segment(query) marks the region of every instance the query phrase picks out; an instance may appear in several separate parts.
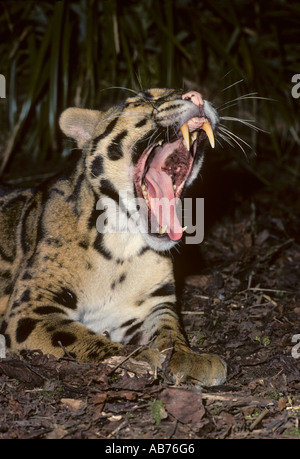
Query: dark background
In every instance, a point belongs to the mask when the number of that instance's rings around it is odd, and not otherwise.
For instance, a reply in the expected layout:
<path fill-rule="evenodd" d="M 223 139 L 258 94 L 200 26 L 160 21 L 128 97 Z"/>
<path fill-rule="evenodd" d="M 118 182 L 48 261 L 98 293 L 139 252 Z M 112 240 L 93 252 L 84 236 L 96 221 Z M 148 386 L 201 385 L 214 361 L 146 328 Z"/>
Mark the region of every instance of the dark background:
<path fill-rule="evenodd" d="M 217 219 L 243 206 L 246 199 L 259 189 L 264 189 L 270 202 L 285 206 L 287 214 L 297 212 L 299 200 L 300 157 L 299 152 L 299 112 L 300 100 L 292 96 L 292 76 L 300 72 L 300 3 L 296 1 L 273 0 L 269 1 L 237 0 L 233 1 L 157 0 L 109 0 L 45 1 L 0 1 L 0 73 L 6 77 L 6 99 L 0 99 L 0 132 L 1 180 L 15 184 L 32 183 L 63 167 L 72 155 L 75 145 L 61 134 L 58 127 L 58 118 L 63 109 L 69 106 L 104 108 L 130 95 L 126 88 L 135 90 L 154 86 L 181 87 L 198 90 L 218 109 L 223 127 L 227 132 L 219 131 L 216 150 L 208 150 L 204 167 L 193 194 L 205 197 L 205 223 L 207 228 Z M 293 228 L 293 238 L 298 236 L 299 228 Z"/>

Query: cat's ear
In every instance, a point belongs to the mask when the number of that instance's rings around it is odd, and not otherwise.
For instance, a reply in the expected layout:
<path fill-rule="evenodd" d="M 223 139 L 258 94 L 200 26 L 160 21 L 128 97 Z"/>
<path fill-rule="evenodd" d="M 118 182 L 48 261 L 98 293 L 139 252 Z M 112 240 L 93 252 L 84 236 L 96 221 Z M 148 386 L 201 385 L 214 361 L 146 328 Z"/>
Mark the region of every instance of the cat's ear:
<path fill-rule="evenodd" d="M 61 115 L 59 120 L 59 124 L 61 129 L 65 135 L 74 139 L 75 139 L 79 147 L 82 148 L 85 143 L 92 139 L 95 135 L 96 128 L 101 118 L 102 112 L 95 110 L 84 109 L 72 107 L 65 110 Z"/>

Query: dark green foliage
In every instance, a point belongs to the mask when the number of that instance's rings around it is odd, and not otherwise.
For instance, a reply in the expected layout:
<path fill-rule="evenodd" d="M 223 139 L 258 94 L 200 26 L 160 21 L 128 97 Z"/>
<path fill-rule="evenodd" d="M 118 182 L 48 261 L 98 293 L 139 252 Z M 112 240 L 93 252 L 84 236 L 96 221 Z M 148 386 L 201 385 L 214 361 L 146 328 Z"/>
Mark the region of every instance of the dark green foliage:
<path fill-rule="evenodd" d="M 135 90 L 152 86 L 184 87 L 198 89 L 218 107 L 227 102 L 249 93 L 275 100 L 268 102 L 250 97 L 225 105 L 220 113 L 224 115 L 257 120 L 258 125 L 270 132 L 270 136 L 262 136 L 265 147 L 279 163 L 287 162 L 300 143 L 297 122 L 300 100 L 291 96 L 291 76 L 300 72 L 299 57 L 300 3 L 281 0 L 259 2 L 251 0 L 217 1 L 179 0 L 87 0 L 71 1 L 0 1 L 0 73 L 5 74 L 7 85 L 7 98 L 0 101 L 1 123 L 1 141 L 8 141 L 2 151 L 2 170 L 10 171 L 16 156 L 22 157 L 19 164 L 42 164 L 49 160 L 59 162 L 67 153 L 65 146 L 58 128 L 58 117 L 64 108 L 74 105 L 95 108 L 113 103 L 127 96 L 127 91 L 107 88 L 122 87 Z M 226 125 L 258 150 L 258 134 L 239 123 L 226 120 Z"/>

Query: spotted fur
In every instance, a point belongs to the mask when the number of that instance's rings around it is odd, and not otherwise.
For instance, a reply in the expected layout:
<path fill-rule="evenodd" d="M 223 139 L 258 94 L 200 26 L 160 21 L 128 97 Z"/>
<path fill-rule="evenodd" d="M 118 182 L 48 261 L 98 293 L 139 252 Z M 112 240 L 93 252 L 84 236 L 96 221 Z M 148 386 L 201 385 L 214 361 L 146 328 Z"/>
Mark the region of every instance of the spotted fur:
<path fill-rule="evenodd" d="M 173 347 L 169 370 L 174 377 L 193 381 L 197 385 L 214 385 L 222 383 L 226 376 L 226 365 L 218 356 L 210 354 L 195 354 L 190 349 L 180 325 L 176 310 L 175 284 L 170 250 L 180 238 L 172 226 L 162 234 L 149 232 L 146 221 L 151 211 L 144 198 L 143 181 L 147 184 L 150 194 L 151 184 L 160 191 L 153 178 L 158 173 L 161 189 L 166 182 L 170 194 L 170 179 L 177 187 L 177 197 L 181 198 L 200 170 L 206 134 L 198 129 L 192 153 L 187 153 L 179 128 L 186 123 L 193 131 L 193 121 L 207 119 L 214 130 L 218 121 L 217 113 L 198 93 L 164 89 L 153 89 L 141 92 L 104 112 L 75 108 L 67 109 L 60 117 L 60 127 L 64 133 L 75 140 L 83 153 L 74 168 L 32 189 L 12 190 L 2 186 L 0 193 L 0 333 L 4 335 L 8 349 L 19 351 L 25 348 L 38 349 L 61 358 L 65 349 L 79 361 L 96 362 L 119 353 L 124 343 L 149 346 L 137 356 L 159 366 L 169 347 Z M 134 215 L 144 212 L 144 231 L 136 230 Z M 129 203 L 142 203 L 132 207 Z"/>

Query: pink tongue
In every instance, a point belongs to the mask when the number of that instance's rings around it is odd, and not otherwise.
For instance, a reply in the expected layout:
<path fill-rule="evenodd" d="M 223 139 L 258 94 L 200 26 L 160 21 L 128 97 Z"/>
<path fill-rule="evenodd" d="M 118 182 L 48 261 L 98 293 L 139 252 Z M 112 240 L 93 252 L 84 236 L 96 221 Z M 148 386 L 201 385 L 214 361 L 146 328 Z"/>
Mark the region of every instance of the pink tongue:
<path fill-rule="evenodd" d="M 171 178 L 168 174 L 161 170 L 157 170 L 155 167 L 150 167 L 145 177 L 148 191 L 148 196 L 151 201 L 151 210 L 154 214 L 160 226 L 164 229 L 167 225 L 167 232 L 170 238 L 175 241 L 181 239 L 183 232 L 176 213 L 173 185 Z"/>

